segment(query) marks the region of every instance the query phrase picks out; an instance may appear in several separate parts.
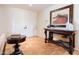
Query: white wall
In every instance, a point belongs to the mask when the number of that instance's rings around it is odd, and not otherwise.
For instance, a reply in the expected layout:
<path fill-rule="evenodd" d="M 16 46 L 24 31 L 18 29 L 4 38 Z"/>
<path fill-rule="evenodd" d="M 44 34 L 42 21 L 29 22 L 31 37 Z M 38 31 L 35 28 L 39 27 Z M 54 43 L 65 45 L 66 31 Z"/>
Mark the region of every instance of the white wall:
<path fill-rule="evenodd" d="M 36 34 L 37 30 L 36 31 L 37 24 L 36 26 L 37 22 L 37 13 L 33 11 L 24 10 L 24 9 L 17 8 L 5 6 L 1 6 L 0 9 L 0 32 L 3 32 L 7 34 L 8 35 L 12 33 L 19 33 L 27 35 L 27 37 L 30 36 L 35 36 L 37 33 Z M 27 29 L 26 30 L 24 29 L 25 25 L 27 25 Z"/>
<path fill-rule="evenodd" d="M 0 32 L 2 32 L 8 34 L 10 31 L 11 33 L 11 20 L 9 18 L 9 13 L 6 12 L 9 12 L 7 8 L 2 6 L 0 6 Z"/>
<path fill-rule="evenodd" d="M 68 5 L 65 4 L 60 4 L 56 5 L 53 5 L 44 10 L 40 12 L 39 11 L 38 18 L 38 36 L 45 38 L 44 37 L 44 29 L 48 24 L 49 26 L 50 20 L 50 11 L 53 10 L 66 6 Z M 75 39 L 76 43 L 75 42 L 77 48 L 78 46 L 79 48 L 79 12 L 78 14 L 79 10 L 79 5 L 74 5 L 74 28 L 76 31 L 76 35 Z"/>
<path fill-rule="evenodd" d="M 76 47 L 78 47 L 79 49 L 79 4 L 75 4 L 77 5 L 74 5 L 74 27 L 76 31 L 75 41 Z"/>

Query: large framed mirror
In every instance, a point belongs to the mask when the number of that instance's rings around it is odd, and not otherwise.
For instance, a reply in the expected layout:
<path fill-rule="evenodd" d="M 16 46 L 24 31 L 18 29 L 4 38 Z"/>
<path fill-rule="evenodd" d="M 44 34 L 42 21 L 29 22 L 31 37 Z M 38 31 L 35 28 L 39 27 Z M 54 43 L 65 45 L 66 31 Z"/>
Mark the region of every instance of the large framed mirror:
<path fill-rule="evenodd" d="M 66 24 L 70 24 L 69 23 L 73 25 L 73 4 L 71 5 L 69 5 L 55 10 L 50 11 L 50 26 L 53 27 L 51 26 L 56 27 L 54 26 L 59 27 L 66 27 Z"/>

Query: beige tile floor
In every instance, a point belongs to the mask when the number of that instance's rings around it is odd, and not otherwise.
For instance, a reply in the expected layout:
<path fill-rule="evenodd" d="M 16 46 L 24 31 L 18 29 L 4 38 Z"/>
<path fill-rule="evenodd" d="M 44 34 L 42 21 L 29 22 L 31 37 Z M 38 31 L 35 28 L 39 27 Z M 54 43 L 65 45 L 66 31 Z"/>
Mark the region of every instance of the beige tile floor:
<path fill-rule="evenodd" d="M 51 43 L 44 43 L 44 39 L 42 38 L 36 37 L 32 37 L 30 38 L 26 38 L 26 41 L 20 44 L 21 46 L 20 45 L 20 50 L 22 50 L 23 54 L 26 55 L 69 55 L 67 51 L 65 50 L 63 50 L 65 49 L 61 47 Z M 5 54 L 7 55 L 14 51 L 13 46 L 14 45 L 7 44 L 6 47 Z M 75 50 L 74 53 L 74 55 L 79 55 L 79 51 Z"/>

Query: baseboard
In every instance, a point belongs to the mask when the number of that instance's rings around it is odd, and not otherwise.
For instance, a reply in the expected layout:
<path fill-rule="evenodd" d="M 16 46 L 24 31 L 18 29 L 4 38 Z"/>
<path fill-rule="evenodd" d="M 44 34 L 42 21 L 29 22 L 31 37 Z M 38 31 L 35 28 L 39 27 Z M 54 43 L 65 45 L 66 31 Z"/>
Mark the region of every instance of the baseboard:
<path fill-rule="evenodd" d="M 75 47 L 74 49 L 78 51 L 79 51 L 79 47 Z"/>

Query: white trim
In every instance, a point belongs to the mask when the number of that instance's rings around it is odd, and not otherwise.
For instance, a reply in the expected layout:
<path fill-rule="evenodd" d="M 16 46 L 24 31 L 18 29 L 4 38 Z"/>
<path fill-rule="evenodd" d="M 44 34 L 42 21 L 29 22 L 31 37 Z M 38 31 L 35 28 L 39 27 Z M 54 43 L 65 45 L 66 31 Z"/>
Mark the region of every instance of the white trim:
<path fill-rule="evenodd" d="M 79 51 L 79 47 L 75 47 L 74 49 L 78 51 Z"/>

